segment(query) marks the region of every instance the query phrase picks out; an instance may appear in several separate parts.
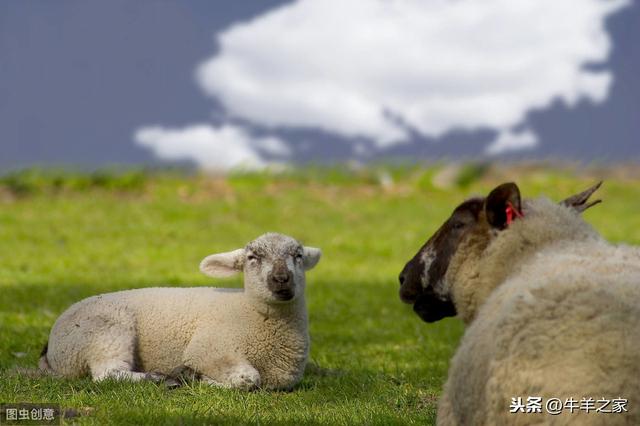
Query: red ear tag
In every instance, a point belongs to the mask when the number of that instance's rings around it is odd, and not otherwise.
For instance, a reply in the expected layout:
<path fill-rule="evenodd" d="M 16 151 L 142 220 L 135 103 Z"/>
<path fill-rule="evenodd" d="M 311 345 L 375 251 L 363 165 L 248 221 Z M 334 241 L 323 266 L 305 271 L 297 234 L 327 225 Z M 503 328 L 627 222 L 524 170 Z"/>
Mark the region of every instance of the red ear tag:
<path fill-rule="evenodd" d="M 511 203 L 507 202 L 507 206 L 505 210 L 506 218 L 506 222 L 507 226 L 511 225 L 512 221 L 513 223 L 514 216 L 518 218 L 522 218 L 524 215 L 519 211 L 513 207 Z"/>
<path fill-rule="evenodd" d="M 507 226 L 510 226 L 512 222 L 513 218 L 513 214 L 514 210 L 510 204 L 508 204 L 505 211 L 506 215 L 506 222 Z"/>

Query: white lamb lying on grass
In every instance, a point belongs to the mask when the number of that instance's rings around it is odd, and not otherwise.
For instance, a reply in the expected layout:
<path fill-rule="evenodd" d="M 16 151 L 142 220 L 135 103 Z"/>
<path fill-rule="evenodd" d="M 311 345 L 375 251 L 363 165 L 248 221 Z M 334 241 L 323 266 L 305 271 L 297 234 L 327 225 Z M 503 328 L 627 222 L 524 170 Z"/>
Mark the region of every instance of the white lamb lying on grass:
<path fill-rule="evenodd" d="M 607 243 L 577 214 L 596 203 L 586 203 L 599 184 L 557 205 L 546 199 L 527 200 L 522 207 L 518 187 L 509 182 L 494 189 L 487 197 L 467 200 L 455 209 L 451 216 L 405 267 L 400 276 L 402 301 L 414 304 L 414 311 L 427 323 L 458 314 L 468 327 L 450 366 L 449 375 L 438 409 L 438 425 L 617 424 L 640 425 L 640 248 Z M 573 407 L 560 409 L 558 416 L 549 414 L 547 402 L 554 398 Z"/>
<path fill-rule="evenodd" d="M 158 380 L 181 369 L 188 369 L 208 383 L 219 386 L 248 390 L 260 387 L 267 389 L 290 389 L 301 380 L 309 351 L 308 321 L 305 299 L 305 271 L 315 267 L 322 253 L 318 248 L 304 247 L 293 238 L 270 232 L 249 243 L 245 248 L 209 256 L 202 261 L 200 268 L 203 273 L 218 278 L 244 271 L 244 289 L 229 289 L 205 287 L 187 288 L 148 288 L 123 291 L 90 297 L 73 305 L 60 316 L 54 325 L 40 361 L 40 369 L 65 377 L 77 377 L 89 374 L 95 380 L 110 378 L 136 380 Z"/>

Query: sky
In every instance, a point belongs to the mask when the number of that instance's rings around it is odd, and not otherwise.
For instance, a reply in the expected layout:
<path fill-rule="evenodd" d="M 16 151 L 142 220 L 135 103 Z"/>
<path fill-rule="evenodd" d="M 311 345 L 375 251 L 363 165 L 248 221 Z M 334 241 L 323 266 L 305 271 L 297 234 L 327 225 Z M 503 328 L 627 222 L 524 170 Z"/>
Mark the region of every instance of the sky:
<path fill-rule="evenodd" d="M 640 88 L 636 81 L 640 71 L 640 5 L 634 0 L 306 0 L 291 1 L 170 0 L 78 0 L 38 1 L 4 0 L 0 3 L 0 171 L 37 165 L 95 167 L 114 165 L 194 165 L 206 170 L 224 170 L 235 167 L 260 168 L 277 163 L 348 161 L 529 158 L 592 161 L 637 161 L 640 157 Z"/>

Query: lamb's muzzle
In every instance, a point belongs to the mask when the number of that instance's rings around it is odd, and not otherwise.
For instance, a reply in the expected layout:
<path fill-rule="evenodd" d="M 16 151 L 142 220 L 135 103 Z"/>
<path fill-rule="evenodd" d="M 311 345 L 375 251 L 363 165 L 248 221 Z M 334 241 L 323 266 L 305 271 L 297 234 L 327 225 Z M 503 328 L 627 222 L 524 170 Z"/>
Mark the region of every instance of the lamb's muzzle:
<path fill-rule="evenodd" d="M 293 281 L 293 274 L 284 261 L 279 261 L 274 264 L 272 272 L 268 275 L 268 288 L 272 291 L 276 298 L 282 301 L 287 301 L 292 299 L 295 294 L 295 286 L 292 285 Z"/>

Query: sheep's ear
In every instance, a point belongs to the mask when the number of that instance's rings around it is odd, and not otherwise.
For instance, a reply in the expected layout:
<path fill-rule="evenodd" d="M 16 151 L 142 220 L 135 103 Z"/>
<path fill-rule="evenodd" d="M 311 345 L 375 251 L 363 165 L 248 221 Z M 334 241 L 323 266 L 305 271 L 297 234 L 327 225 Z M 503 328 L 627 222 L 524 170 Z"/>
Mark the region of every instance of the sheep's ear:
<path fill-rule="evenodd" d="M 245 255 L 245 249 L 238 249 L 229 252 L 211 255 L 204 258 L 200 264 L 200 271 L 206 275 L 214 277 L 229 277 L 243 270 Z"/>
<path fill-rule="evenodd" d="M 588 201 L 591 195 L 602 185 L 603 181 L 601 181 L 584 191 L 580 193 L 574 195 L 560 202 L 560 204 L 572 208 L 578 212 L 581 213 L 587 209 L 603 201 L 599 199 L 589 202 Z"/>
<path fill-rule="evenodd" d="M 319 261 L 321 257 L 322 253 L 319 248 L 309 247 L 304 247 L 303 252 L 303 265 L 305 270 L 309 270 L 315 267 Z"/>
<path fill-rule="evenodd" d="M 520 192 L 518 187 L 514 182 L 509 182 L 500 185 L 491 191 L 485 201 L 485 212 L 488 223 L 493 227 L 499 229 L 503 229 L 507 227 L 511 219 L 511 215 L 521 216 L 521 201 Z"/>

